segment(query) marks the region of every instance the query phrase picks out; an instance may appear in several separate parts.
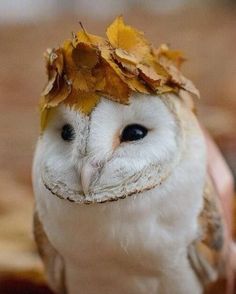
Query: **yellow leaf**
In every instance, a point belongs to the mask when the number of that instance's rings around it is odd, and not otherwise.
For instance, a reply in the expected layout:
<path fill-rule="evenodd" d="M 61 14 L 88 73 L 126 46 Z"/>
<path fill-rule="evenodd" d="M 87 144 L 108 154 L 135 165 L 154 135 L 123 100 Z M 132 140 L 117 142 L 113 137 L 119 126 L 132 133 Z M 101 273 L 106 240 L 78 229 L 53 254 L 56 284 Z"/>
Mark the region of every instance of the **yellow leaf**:
<path fill-rule="evenodd" d="M 74 44 L 75 46 L 80 42 L 87 44 L 98 46 L 100 46 L 106 43 L 106 40 L 104 38 L 94 35 L 90 34 L 85 31 L 81 31 L 77 33 L 73 39 Z"/>
<path fill-rule="evenodd" d="M 47 107 L 45 103 L 44 104 L 44 99 L 46 98 L 42 97 L 41 96 L 40 107 L 40 129 L 41 133 L 43 132 L 52 116 L 53 112 L 53 108 Z"/>
<path fill-rule="evenodd" d="M 94 86 L 94 81 L 93 77 L 92 77 L 90 72 L 80 71 L 78 71 L 72 78 L 73 88 L 77 90 L 86 91 L 88 92 L 91 91 Z"/>
<path fill-rule="evenodd" d="M 115 48 L 119 48 L 125 51 L 130 54 L 132 54 L 139 60 L 137 61 L 141 61 L 144 56 L 150 52 L 150 46 L 143 36 L 143 33 L 140 32 L 131 27 L 124 24 L 123 17 L 119 15 L 114 21 L 108 28 L 106 33 L 109 41 L 111 45 Z"/>
<path fill-rule="evenodd" d="M 49 112 L 49 108 L 45 107 L 41 109 L 40 114 L 40 129 L 42 133 L 46 127 L 46 126 L 48 122 Z"/>
<path fill-rule="evenodd" d="M 114 51 L 116 58 L 117 58 L 122 61 L 131 63 L 132 64 L 136 65 L 138 62 L 138 61 L 137 57 L 132 54 L 133 53 L 128 53 L 128 52 L 120 48 L 116 48 Z"/>
<path fill-rule="evenodd" d="M 148 89 L 147 88 L 143 83 L 143 82 L 138 79 L 138 71 L 136 68 L 136 74 L 135 72 L 136 77 L 132 72 L 132 76 L 127 75 L 127 73 L 121 70 L 123 69 L 116 63 L 115 63 L 113 58 L 112 57 L 112 51 L 108 46 L 104 46 L 101 50 L 101 56 L 110 66 L 120 78 L 124 83 L 126 83 L 131 90 L 142 93 L 149 93 Z"/>
<path fill-rule="evenodd" d="M 158 60 L 163 57 L 164 57 L 174 62 L 179 69 L 181 65 L 186 59 L 184 57 L 183 53 L 180 51 L 174 50 L 170 50 L 168 46 L 166 44 L 162 44 L 158 49 L 154 50 L 154 54 L 156 55 L 157 59 Z"/>
<path fill-rule="evenodd" d="M 150 91 L 144 83 L 137 78 L 127 78 L 127 83 L 132 91 L 141 93 L 146 94 L 150 94 Z"/>
<path fill-rule="evenodd" d="M 124 77 L 128 77 L 132 78 L 133 77 L 138 76 L 138 72 L 136 64 L 132 62 L 130 62 L 131 60 L 134 61 L 135 59 L 136 58 L 131 55 L 129 55 L 129 59 L 127 59 L 124 58 L 128 56 L 128 54 L 124 55 L 123 53 L 119 55 L 115 52 L 119 49 L 117 49 L 113 52 L 112 50 L 111 53 L 112 59 L 113 59 L 116 64 L 117 64 L 121 71 L 124 76 Z M 120 54 L 122 51 L 124 52 L 126 51 L 124 51 L 120 49 Z M 121 56 L 123 57 L 120 57 Z"/>
<path fill-rule="evenodd" d="M 100 99 L 99 95 L 93 92 L 89 92 L 72 90 L 72 92 L 68 98 L 69 99 L 65 100 L 65 104 L 68 105 L 74 109 L 79 111 L 87 115 L 90 114 L 94 107 L 96 106 Z"/>
<path fill-rule="evenodd" d="M 173 93 L 178 93 L 177 89 L 166 85 L 162 85 L 162 86 L 155 87 L 157 88 L 155 89 L 157 94 L 160 95 L 166 93 L 175 92 Z"/>
<path fill-rule="evenodd" d="M 102 61 L 99 68 L 94 73 L 96 77 L 97 83 L 97 85 L 96 90 L 102 94 L 103 95 L 114 101 L 124 104 L 128 104 L 129 102 L 129 97 L 131 92 L 129 87 L 128 86 L 120 77 L 110 66 L 106 61 Z"/>
<path fill-rule="evenodd" d="M 199 97 L 199 92 L 190 80 L 184 77 L 178 68 L 184 59 L 182 53 L 178 51 L 170 50 L 167 45 L 163 44 L 157 49 L 153 48 L 146 40 L 141 32 L 125 24 L 121 16 L 116 18 L 112 24 L 107 28 L 107 40 L 101 37 L 90 34 L 83 30 L 73 35 L 71 40 L 67 40 L 60 48 L 48 50 L 46 54 L 46 62 L 48 78 L 48 82 L 43 92 L 43 96 L 41 106 L 41 128 L 44 129 L 47 123 L 49 113 L 54 108 L 63 103 L 86 114 L 90 114 L 92 110 L 97 104 L 101 96 L 125 105 L 129 103 L 129 97 L 132 92 L 137 92 L 145 94 L 156 94 L 160 95 L 164 93 L 175 92 L 182 100 L 186 100 L 184 95 L 180 94 L 186 91 Z"/>

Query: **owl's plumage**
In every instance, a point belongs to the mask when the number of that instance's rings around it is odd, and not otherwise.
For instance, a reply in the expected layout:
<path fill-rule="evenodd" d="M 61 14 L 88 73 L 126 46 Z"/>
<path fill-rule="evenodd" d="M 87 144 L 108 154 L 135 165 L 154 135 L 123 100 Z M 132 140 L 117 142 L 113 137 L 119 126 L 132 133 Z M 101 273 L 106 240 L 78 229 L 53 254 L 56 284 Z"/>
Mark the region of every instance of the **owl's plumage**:
<path fill-rule="evenodd" d="M 80 293 L 121 293 L 128 294 L 157 293 L 164 294 L 203 293 L 204 286 L 224 273 L 225 252 L 224 245 L 224 227 L 219 209 L 217 197 L 207 175 L 205 142 L 196 118 L 188 105 L 174 94 L 151 96 L 133 94 L 130 105 L 122 105 L 103 98 L 89 117 L 62 104 L 53 110 L 46 129 L 39 139 L 34 162 L 33 175 L 34 188 L 36 199 L 35 232 L 36 240 L 47 269 L 50 285 L 59 293 L 75 294 Z M 136 141 L 120 142 L 120 133 L 129 124 L 140 124 L 148 130 L 146 137 Z M 64 141 L 61 137 L 61 130 L 67 123 L 73 127 L 73 138 L 69 141 Z"/>

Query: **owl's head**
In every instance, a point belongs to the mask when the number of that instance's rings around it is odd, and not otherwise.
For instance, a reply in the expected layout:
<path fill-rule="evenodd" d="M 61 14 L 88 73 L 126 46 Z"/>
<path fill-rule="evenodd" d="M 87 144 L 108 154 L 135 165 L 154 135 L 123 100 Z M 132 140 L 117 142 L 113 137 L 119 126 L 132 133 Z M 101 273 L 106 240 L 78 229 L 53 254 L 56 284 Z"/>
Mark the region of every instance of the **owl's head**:
<path fill-rule="evenodd" d="M 164 97 L 139 95 L 135 94 L 130 100 L 130 105 L 123 105 L 103 98 L 93 111 L 89 117 L 64 105 L 58 107 L 52 111 L 47 127 L 39 139 L 35 164 L 38 168 L 42 183 L 50 193 L 58 197 L 75 202 L 102 202 L 122 198 L 154 188 L 164 183 L 178 164 L 186 157 L 186 149 L 189 143 L 189 137 L 194 138 L 194 143 L 200 144 L 198 127 L 194 115 L 181 100 L 171 93 Z"/>
<path fill-rule="evenodd" d="M 189 148 L 189 138 L 196 136 L 199 140 L 199 133 L 195 117 L 192 112 L 187 93 L 198 95 L 198 91 L 191 82 L 184 77 L 177 68 L 182 58 L 178 51 L 170 51 L 167 46 L 163 45 L 155 49 L 144 39 L 143 34 L 124 24 L 123 19 L 119 16 L 107 30 L 107 39 L 102 38 L 89 34 L 85 31 L 80 32 L 58 49 L 50 50 L 46 53 L 48 77 L 48 83 L 43 93 L 41 108 L 42 133 L 39 142 L 36 157 L 37 175 L 41 180 L 42 185 L 53 195 L 75 202 L 102 202 L 126 197 L 158 186 L 165 182 L 175 168 L 186 155 L 186 148 Z"/>

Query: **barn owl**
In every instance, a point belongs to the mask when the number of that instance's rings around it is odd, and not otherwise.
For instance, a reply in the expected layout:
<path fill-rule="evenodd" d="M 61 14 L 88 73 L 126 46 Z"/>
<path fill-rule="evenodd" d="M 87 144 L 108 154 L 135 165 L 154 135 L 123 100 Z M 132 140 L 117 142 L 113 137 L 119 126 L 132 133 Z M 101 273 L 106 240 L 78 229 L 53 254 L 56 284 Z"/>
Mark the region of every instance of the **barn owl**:
<path fill-rule="evenodd" d="M 188 82 L 181 76 L 182 81 L 186 82 L 186 87 L 172 92 L 173 83 L 168 84 L 170 91 L 130 91 L 128 104 L 121 101 L 117 82 L 109 71 L 109 83 L 114 83 L 114 88 L 107 90 L 108 86 L 99 92 L 99 99 L 92 105 L 89 113 L 84 110 L 84 103 L 77 107 L 75 101 L 79 101 L 81 92 L 74 92 L 72 88 L 63 98 L 57 93 L 66 92 L 64 84 L 60 86 L 64 66 L 68 60 L 64 50 L 62 63 L 59 51 L 50 51 L 49 60 L 54 67 L 49 68 L 49 81 L 44 99 L 49 94 L 49 99 L 44 103 L 50 110 L 37 144 L 33 167 L 33 184 L 36 201 L 34 223 L 35 238 L 46 269 L 49 284 L 56 293 L 79 294 L 105 293 L 124 294 L 198 294 L 203 293 L 208 283 L 215 281 L 219 276 L 224 274 L 227 253 L 224 242 L 224 224 L 221 217 L 217 196 L 206 169 L 206 148 L 204 139 L 189 96 L 184 96 L 181 91 L 188 92 Z M 88 42 L 76 40 L 83 50 L 99 49 L 99 62 L 107 61 L 101 60 L 107 51 L 98 44 L 89 47 Z M 63 77 L 68 89 L 76 80 L 70 80 L 69 73 Z M 142 85 L 149 82 L 144 69 L 137 82 L 143 78 Z M 125 54 L 130 61 L 134 56 L 126 49 Z M 167 89 L 167 78 L 162 86 Z M 73 92 L 72 102 L 67 100 Z M 142 72 L 142 67 L 136 64 L 137 68 Z"/>

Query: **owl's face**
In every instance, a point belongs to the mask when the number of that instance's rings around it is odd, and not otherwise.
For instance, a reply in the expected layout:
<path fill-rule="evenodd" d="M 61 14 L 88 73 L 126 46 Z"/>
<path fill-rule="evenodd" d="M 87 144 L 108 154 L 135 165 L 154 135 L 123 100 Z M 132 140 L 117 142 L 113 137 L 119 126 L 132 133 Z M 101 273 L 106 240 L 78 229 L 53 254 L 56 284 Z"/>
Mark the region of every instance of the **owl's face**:
<path fill-rule="evenodd" d="M 39 140 L 38 147 L 37 163 L 40 167 L 40 176 L 43 184 L 52 195 L 79 203 L 102 202 L 122 198 L 154 188 L 166 181 L 174 168 L 180 162 L 184 152 L 186 130 L 182 123 L 185 119 L 183 114 L 184 105 L 174 94 L 165 96 L 165 99 L 155 96 L 134 95 L 130 100 L 131 104 L 127 106 L 105 99 L 101 100 L 89 117 L 64 105 L 53 110 L 46 129 Z"/>

